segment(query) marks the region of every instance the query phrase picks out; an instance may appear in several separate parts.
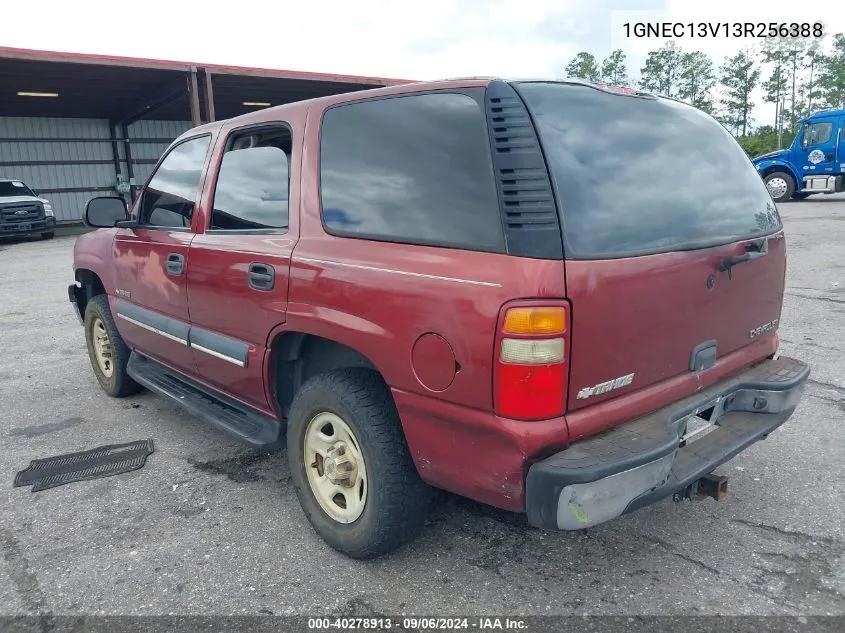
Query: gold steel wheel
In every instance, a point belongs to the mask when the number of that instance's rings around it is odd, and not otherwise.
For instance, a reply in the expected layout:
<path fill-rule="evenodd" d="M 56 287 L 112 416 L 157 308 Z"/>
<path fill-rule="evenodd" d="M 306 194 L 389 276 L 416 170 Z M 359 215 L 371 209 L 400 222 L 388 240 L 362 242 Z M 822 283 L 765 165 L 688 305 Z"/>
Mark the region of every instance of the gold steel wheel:
<path fill-rule="evenodd" d="M 360 446 L 350 427 L 339 416 L 324 411 L 312 418 L 306 429 L 303 454 L 307 478 L 312 492 L 322 509 L 335 521 L 345 524 L 352 523 L 360 517 L 366 505 L 368 490 L 367 472 Z"/>
<path fill-rule="evenodd" d="M 92 339 L 95 359 L 102 374 L 107 378 L 111 378 L 114 371 L 114 367 L 112 357 L 112 347 L 107 330 L 104 323 L 101 318 L 95 317 L 92 323 Z"/>

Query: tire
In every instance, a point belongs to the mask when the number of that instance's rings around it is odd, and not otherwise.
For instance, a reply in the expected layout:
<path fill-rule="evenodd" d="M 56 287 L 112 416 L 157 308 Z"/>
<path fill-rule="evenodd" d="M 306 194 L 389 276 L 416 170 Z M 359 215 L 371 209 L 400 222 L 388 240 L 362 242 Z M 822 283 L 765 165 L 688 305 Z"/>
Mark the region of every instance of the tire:
<path fill-rule="evenodd" d="M 772 172 L 765 177 L 764 181 L 769 192 L 773 200 L 777 203 L 789 200 L 795 192 L 795 182 L 790 174 L 783 172 Z"/>
<path fill-rule="evenodd" d="M 47 232 L 41 233 L 41 238 L 44 240 L 48 240 L 54 238 L 55 233 L 53 232 L 55 231 L 51 231 Z"/>
<path fill-rule="evenodd" d="M 791 196 L 793 200 L 803 200 L 809 197 L 811 194 L 803 192 L 797 192 L 792 194 L 792 196 Z"/>
<path fill-rule="evenodd" d="M 332 371 L 312 377 L 298 390 L 291 407 L 287 428 L 287 444 L 291 476 L 300 505 L 317 534 L 334 549 L 352 558 L 365 559 L 377 557 L 392 551 L 413 539 L 421 530 L 433 498 L 433 490 L 421 480 L 409 452 L 396 408 L 389 390 L 379 374 L 369 369 L 347 368 Z M 334 459 L 313 456 L 314 462 L 307 458 L 306 435 L 318 429 L 324 438 L 330 427 L 331 437 L 339 440 L 331 446 L 337 447 L 344 433 L 341 424 L 353 435 L 340 459 L 354 461 L 356 482 L 346 488 L 344 497 L 364 497 L 357 507 L 361 514 L 354 516 L 357 500 L 342 507 L 331 507 L 332 512 L 349 514 L 341 519 L 330 515 L 325 508 L 331 505 L 319 500 L 315 488 L 321 483 L 331 486 L 327 475 L 346 473 L 341 467 L 348 464 L 333 464 Z M 319 472 L 318 461 L 325 472 Z"/>
<path fill-rule="evenodd" d="M 103 390 L 112 397 L 124 397 L 136 394 L 143 388 L 131 378 L 127 373 L 126 368 L 131 352 L 122 339 L 115 325 L 109 306 L 107 296 L 101 294 L 91 298 L 86 305 L 84 323 L 86 342 L 89 356 L 95 376 Z M 97 347 L 98 331 L 105 334 L 110 353 L 109 360 L 110 373 L 99 363 Z"/>

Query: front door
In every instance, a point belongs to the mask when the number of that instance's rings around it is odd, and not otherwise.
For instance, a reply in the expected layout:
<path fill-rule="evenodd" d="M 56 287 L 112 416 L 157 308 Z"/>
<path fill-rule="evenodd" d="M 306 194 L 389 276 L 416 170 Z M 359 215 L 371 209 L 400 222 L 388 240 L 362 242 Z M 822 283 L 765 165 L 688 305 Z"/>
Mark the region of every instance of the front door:
<path fill-rule="evenodd" d="M 797 154 L 795 162 L 801 167 L 801 177 L 831 175 L 839 172 L 839 166 L 837 162 L 837 150 L 840 122 L 836 116 L 815 118 L 810 122 L 803 126 L 801 141 L 796 149 Z M 803 183 L 799 183 L 797 189 L 804 189 Z"/>
<path fill-rule="evenodd" d="M 133 213 L 139 221 L 139 227 L 119 230 L 114 243 L 116 271 L 115 312 L 117 326 L 128 346 L 186 373 L 195 374 L 193 357 L 188 346 L 189 316 L 187 294 L 188 251 L 193 235 L 191 227 L 202 172 L 212 137 L 206 135 L 185 141 L 173 147 L 160 163 L 136 204 Z"/>
<path fill-rule="evenodd" d="M 211 385 L 262 411 L 272 410 L 265 391 L 264 366 L 270 332 L 285 320 L 290 260 L 296 240 L 297 205 L 288 202 L 298 200 L 298 151 L 294 150 L 291 129 L 287 124 L 275 122 L 255 127 L 231 129 L 222 147 L 216 179 L 207 183 L 202 203 L 206 220 L 205 231 L 196 235 L 189 248 L 191 264 L 188 273 L 191 320 L 190 343 L 198 373 Z"/>

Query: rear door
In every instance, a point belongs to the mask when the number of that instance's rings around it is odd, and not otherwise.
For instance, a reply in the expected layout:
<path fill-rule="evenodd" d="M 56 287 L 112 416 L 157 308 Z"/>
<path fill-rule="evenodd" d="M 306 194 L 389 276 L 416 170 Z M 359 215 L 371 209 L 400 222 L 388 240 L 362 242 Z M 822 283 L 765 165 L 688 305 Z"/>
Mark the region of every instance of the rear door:
<path fill-rule="evenodd" d="M 785 248 L 778 211 L 745 153 L 717 122 L 694 108 L 670 100 L 615 94 L 581 85 L 537 82 L 520 84 L 519 89 L 534 116 L 557 192 L 564 235 L 567 295 L 573 307 L 568 408 L 572 410 L 694 373 L 705 383 L 707 369 L 754 345 L 742 358 L 749 363 L 770 353 L 780 313 L 785 271 Z"/>
<path fill-rule="evenodd" d="M 211 135 L 204 135 L 176 144 L 163 158 L 134 207 L 139 224 L 136 228 L 118 230 L 114 241 L 115 283 L 115 312 L 119 331 L 129 345 L 185 373 L 193 374 L 195 370 L 192 354 L 188 346 L 189 313 L 187 292 L 188 248 L 193 237 L 191 227 L 201 179 L 211 140 Z"/>
<path fill-rule="evenodd" d="M 192 325 L 190 336 L 194 362 L 204 381 L 260 410 L 269 410 L 264 377 L 265 355 L 271 330 L 285 320 L 291 252 L 296 243 L 299 190 L 299 151 L 294 142 L 294 123 L 278 121 L 245 128 L 223 128 L 222 154 L 216 155 L 203 199 L 204 231 L 191 243 L 188 287 Z"/>

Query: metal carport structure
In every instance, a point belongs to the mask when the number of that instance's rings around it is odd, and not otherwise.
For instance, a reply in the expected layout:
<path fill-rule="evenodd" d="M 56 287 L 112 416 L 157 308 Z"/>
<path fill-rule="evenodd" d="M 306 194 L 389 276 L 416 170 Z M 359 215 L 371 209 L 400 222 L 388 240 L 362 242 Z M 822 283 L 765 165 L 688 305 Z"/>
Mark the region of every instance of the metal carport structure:
<path fill-rule="evenodd" d="M 327 95 L 403 83 L 407 80 L 317 73 L 84 54 L 78 54 L 0 47 L 0 176 L 21 179 L 52 201 L 59 223 L 79 221 L 86 200 L 95 195 L 117 191 L 120 184 L 133 188 L 142 184 L 162 152 L 175 137 L 196 124 L 231 117 L 263 107 Z"/>

